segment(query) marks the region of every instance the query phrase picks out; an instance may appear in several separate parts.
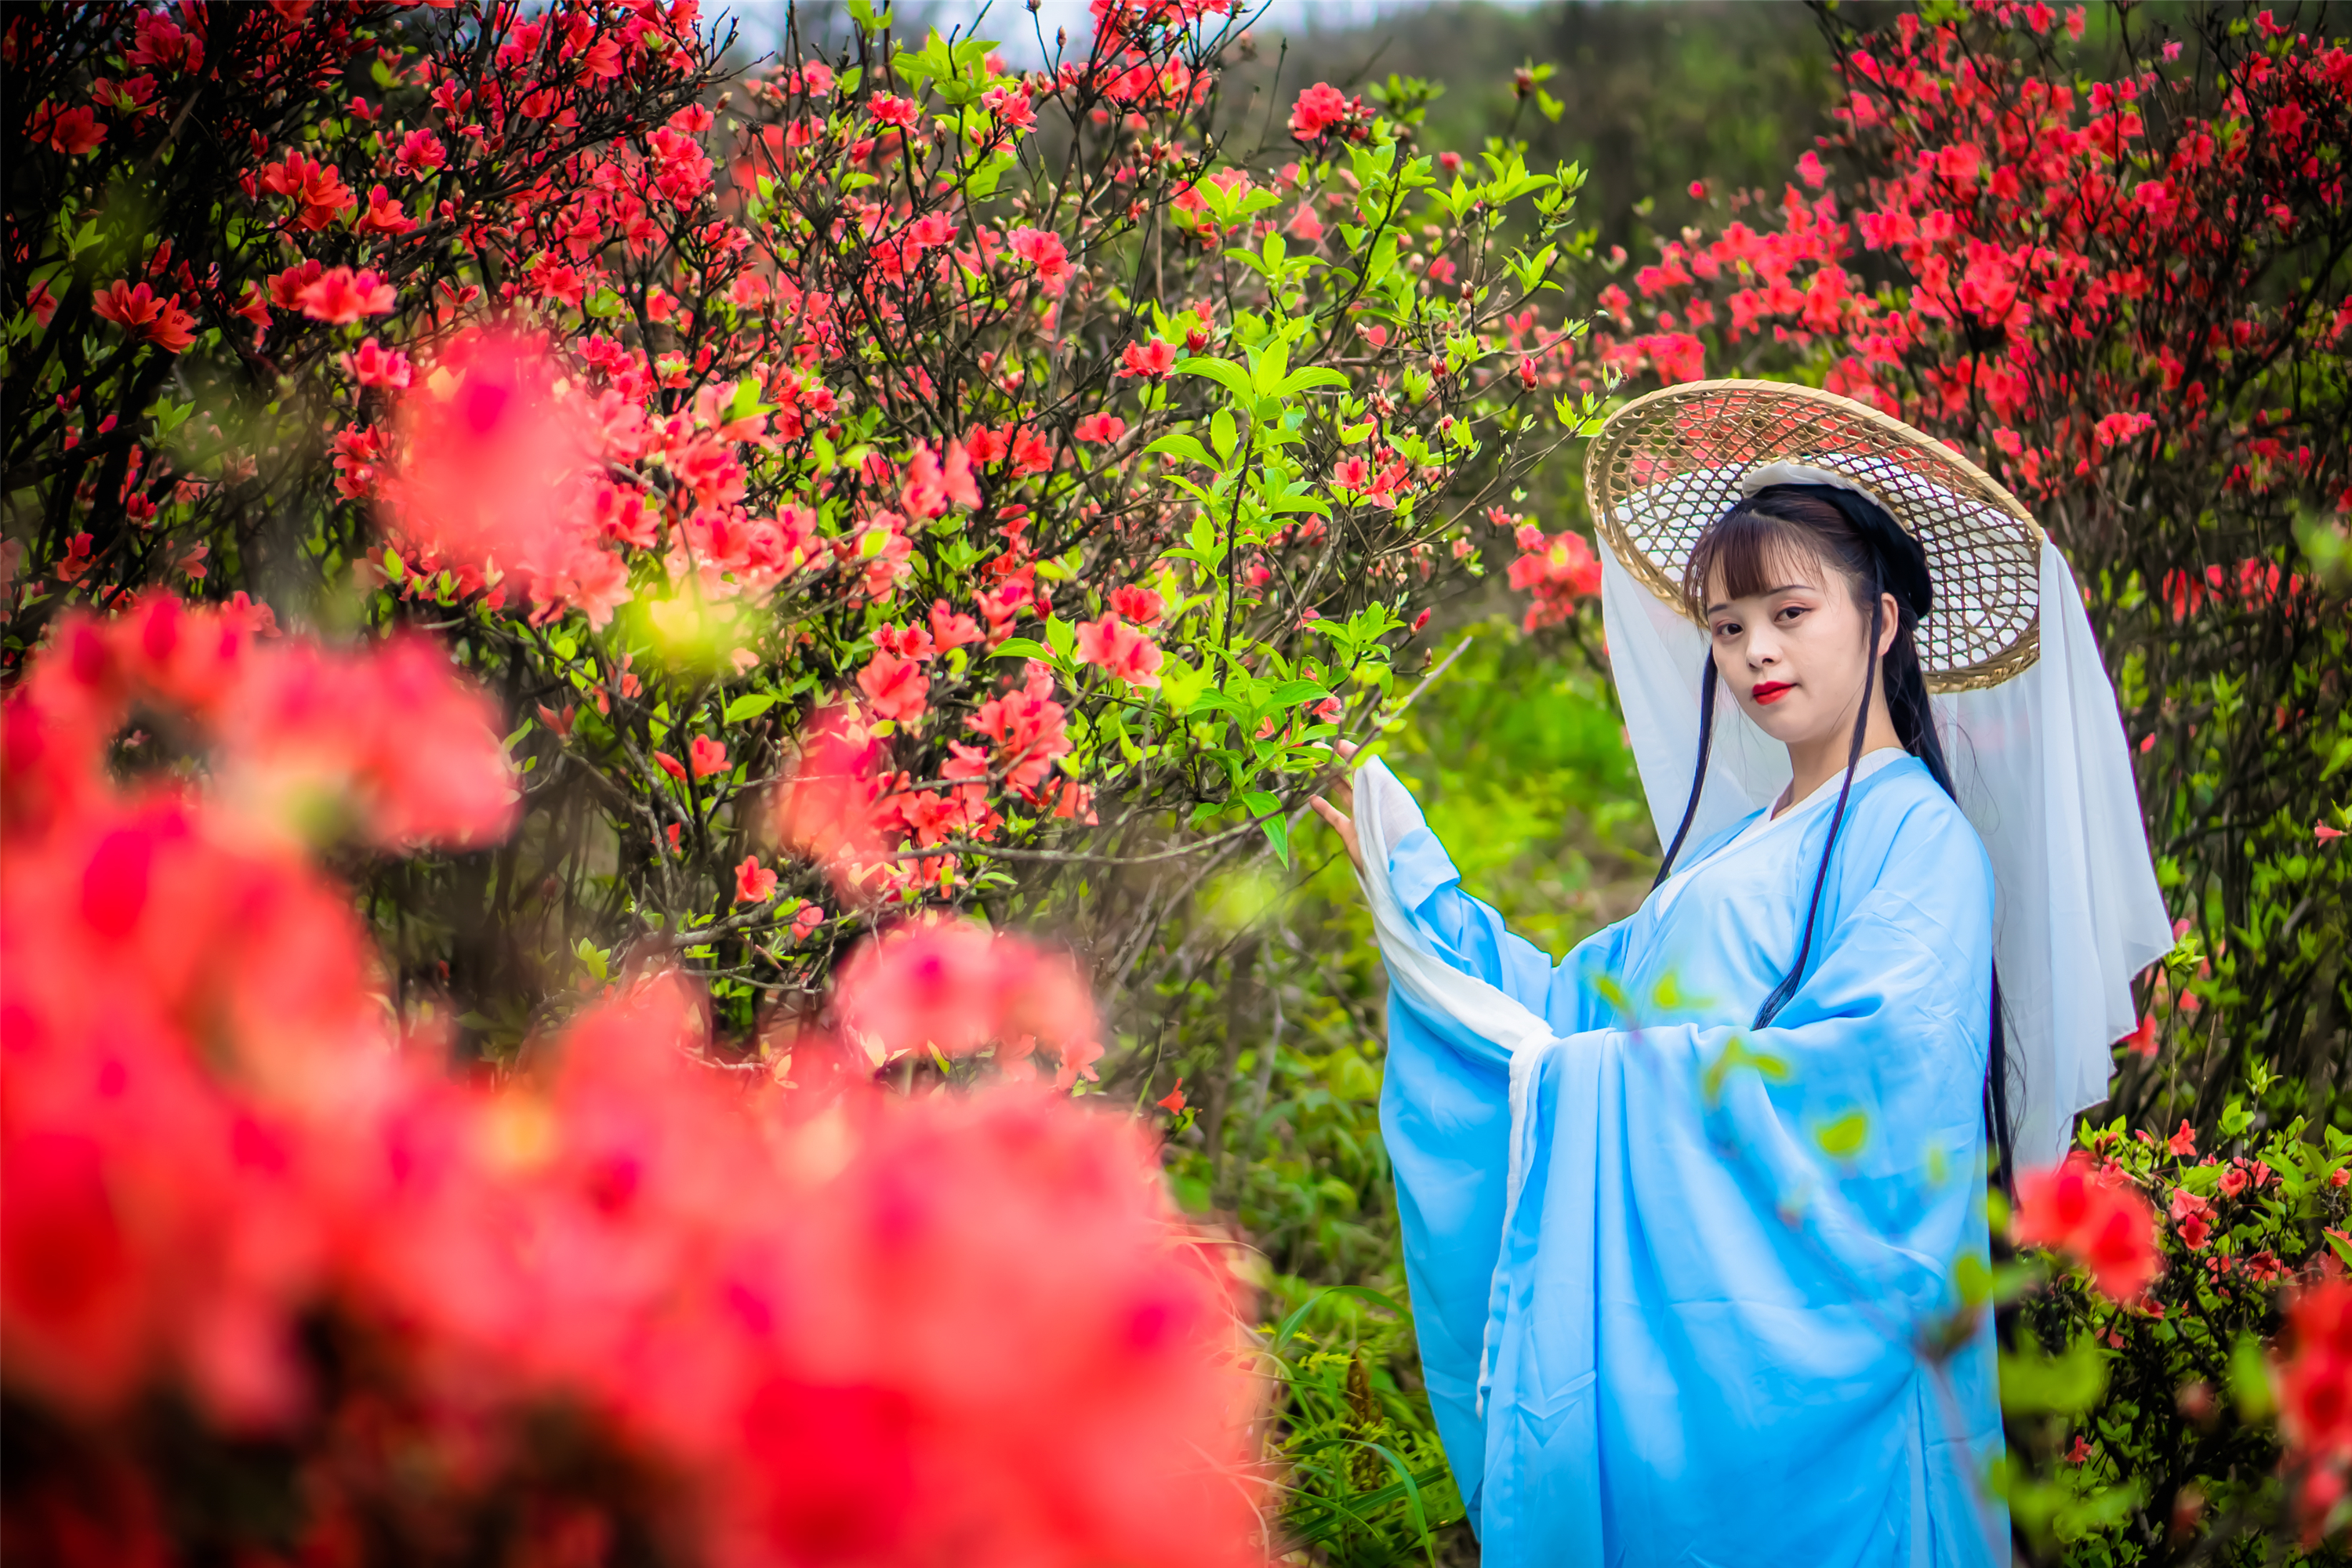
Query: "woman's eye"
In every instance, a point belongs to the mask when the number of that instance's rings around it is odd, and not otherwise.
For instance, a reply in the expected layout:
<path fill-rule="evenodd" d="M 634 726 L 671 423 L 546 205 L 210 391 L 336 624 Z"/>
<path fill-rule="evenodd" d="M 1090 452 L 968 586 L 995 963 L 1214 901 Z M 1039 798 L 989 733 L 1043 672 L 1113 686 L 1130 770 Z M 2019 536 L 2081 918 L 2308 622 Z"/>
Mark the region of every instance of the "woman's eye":
<path fill-rule="evenodd" d="M 1790 619 L 1800 616 L 1804 613 L 1801 606 L 1790 605 L 1783 608 L 1780 615 L 1784 620 Z"/>

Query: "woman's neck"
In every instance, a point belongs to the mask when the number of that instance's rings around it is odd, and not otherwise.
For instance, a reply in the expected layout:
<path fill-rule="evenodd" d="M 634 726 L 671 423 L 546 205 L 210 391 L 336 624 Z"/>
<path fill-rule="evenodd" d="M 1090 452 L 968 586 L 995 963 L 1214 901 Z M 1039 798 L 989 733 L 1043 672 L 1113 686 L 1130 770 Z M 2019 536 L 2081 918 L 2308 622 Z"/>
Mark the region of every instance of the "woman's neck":
<path fill-rule="evenodd" d="M 1850 721 L 1818 738 L 1787 745 L 1793 774 L 1788 793 L 1774 809 L 1775 816 L 1796 802 L 1808 798 L 1817 788 L 1843 771 L 1852 753 L 1853 732 Z M 1882 694 L 1874 692 L 1870 721 L 1865 730 L 1861 750 L 1864 754 L 1886 747 L 1902 748 Z"/>

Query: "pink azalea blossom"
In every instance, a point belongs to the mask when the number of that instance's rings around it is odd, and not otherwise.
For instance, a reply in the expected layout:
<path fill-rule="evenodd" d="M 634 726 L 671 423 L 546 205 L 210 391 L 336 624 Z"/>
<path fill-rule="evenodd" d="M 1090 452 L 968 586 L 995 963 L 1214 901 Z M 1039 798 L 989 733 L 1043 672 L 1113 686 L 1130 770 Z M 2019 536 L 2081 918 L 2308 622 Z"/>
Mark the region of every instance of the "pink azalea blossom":
<path fill-rule="evenodd" d="M 761 867 L 756 857 L 747 857 L 735 868 L 736 888 L 736 901 L 740 903 L 765 903 L 774 896 L 779 876 L 774 870 Z"/>
<path fill-rule="evenodd" d="M 1161 651 L 1147 634 L 1127 624 L 1115 613 L 1107 613 L 1093 622 L 1079 622 L 1076 629 L 1076 650 L 1080 662 L 1097 666 L 1134 686 L 1157 687 L 1160 681 L 1158 672 L 1162 661 Z"/>

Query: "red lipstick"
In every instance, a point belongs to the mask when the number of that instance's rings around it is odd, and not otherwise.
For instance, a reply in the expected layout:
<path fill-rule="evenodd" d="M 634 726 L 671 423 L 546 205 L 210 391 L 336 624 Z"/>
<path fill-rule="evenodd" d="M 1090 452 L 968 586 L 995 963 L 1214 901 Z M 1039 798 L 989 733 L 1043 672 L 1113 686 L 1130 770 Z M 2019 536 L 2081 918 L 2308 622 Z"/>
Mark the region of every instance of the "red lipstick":
<path fill-rule="evenodd" d="M 1793 683 L 1772 681 L 1761 681 L 1750 689 L 1750 699 L 1759 704 L 1769 704 L 1777 700 L 1788 691 L 1793 689 Z"/>

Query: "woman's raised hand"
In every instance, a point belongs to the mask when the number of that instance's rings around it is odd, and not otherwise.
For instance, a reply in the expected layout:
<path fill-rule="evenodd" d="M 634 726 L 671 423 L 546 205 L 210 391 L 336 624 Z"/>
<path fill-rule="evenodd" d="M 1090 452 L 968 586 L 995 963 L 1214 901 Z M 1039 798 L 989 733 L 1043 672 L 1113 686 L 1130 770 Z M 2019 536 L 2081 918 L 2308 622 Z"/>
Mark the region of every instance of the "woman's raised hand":
<path fill-rule="evenodd" d="M 1328 797 L 1318 796 L 1310 799 L 1310 805 L 1338 833 L 1353 864 L 1360 870 L 1363 866 L 1359 834 L 1350 815 L 1354 809 L 1351 780 L 1343 773 L 1330 785 L 1328 795 L 1339 802 L 1336 806 Z M 1333 752 L 1342 763 L 1351 763 L 1359 749 L 1356 745 L 1342 741 L 1333 742 Z"/>

